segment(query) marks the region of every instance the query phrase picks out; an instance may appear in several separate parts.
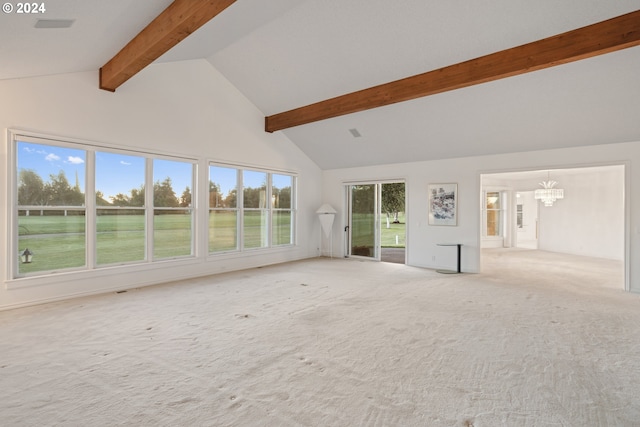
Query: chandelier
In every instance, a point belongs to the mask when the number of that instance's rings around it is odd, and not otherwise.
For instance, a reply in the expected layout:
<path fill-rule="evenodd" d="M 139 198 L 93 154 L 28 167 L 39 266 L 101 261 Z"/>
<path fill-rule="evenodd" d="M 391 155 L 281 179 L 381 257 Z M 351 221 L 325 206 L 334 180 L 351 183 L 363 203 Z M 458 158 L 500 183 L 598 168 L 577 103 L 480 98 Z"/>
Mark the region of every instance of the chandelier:
<path fill-rule="evenodd" d="M 534 195 L 535 199 L 543 201 L 545 207 L 553 206 L 553 204 L 556 200 L 564 198 L 564 194 L 563 189 L 554 188 L 557 182 L 549 179 L 549 173 L 548 176 L 548 180 L 539 183 L 543 188 L 535 190 Z"/>

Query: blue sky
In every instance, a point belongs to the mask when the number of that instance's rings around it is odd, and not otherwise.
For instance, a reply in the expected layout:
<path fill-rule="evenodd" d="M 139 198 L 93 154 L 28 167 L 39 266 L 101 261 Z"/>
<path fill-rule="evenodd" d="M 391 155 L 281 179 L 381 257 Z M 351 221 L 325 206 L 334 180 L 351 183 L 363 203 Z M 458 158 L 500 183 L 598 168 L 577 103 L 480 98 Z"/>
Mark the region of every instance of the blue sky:
<path fill-rule="evenodd" d="M 57 175 L 60 171 L 64 172 L 71 186 L 76 185 L 76 174 L 80 188 L 84 192 L 86 187 L 85 183 L 86 151 L 69 148 L 18 142 L 18 169 L 30 169 L 35 171 L 45 182 L 49 181 L 49 175 Z M 144 157 L 103 152 L 96 152 L 96 190 L 104 193 L 106 199 L 119 193 L 130 195 L 131 189 L 140 187 L 144 182 Z M 187 186 L 192 189 L 191 181 L 192 177 L 190 163 L 161 160 L 155 159 L 154 164 L 154 181 L 162 181 L 167 177 L 171 177 L 174 192 L 179 197 Z"/>
<path fill-rule="evenodd" d="M 233 168 L 220 167 L 216 166 L 210 166 L 210 179 L 214 182 L 220 186 L 220 192 L 224 197 L 232 190 L 236 188 L 237 180 L 237 170 Z"/>
<path fill-rule="evenodd" d="M 49 176 L 56 175 L 62 170 L 65 174 L 71 185 L 74 186 L 77 172 L 80 188 L 84 193 L 85 187 L 85 172 L 86 156 L 84 151 L 19 142 L 17 155 L 18 159 L 18 169 L 31 169 L 41 176 L 44 182 L 50 181 Z"/>

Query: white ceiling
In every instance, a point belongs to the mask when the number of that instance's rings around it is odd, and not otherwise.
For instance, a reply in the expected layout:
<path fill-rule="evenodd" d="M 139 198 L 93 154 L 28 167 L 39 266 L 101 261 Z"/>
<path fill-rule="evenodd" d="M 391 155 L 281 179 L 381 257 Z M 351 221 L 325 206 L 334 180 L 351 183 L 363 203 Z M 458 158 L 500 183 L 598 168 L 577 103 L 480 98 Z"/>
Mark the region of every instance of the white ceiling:
<path fill-rule="evenodd" d="M 492 53 L 640 9 L 640 0 L 475 0 L 404 0 L 398 3 L 385 0 L 240 0 L 158 60 L 165 61 L 205 58 L 224 75 L 267 116 L 340 95 Z M 370 165 L 640 140 L 640 46 L 537 72 L 288 129 L 283 132 L 323 169 Z M 58 0 L 46 2 L 45 19 L 76 19 L 71 29 L 33 29 L 37 15 L 0 15 L 0 79 L 93 70 L 97 70 L 169 4 L 170 0 Z M 354 138 L 348 130 L 355 127 L 363 137 Z"/>
<path fill-rule="evenodd" d="M 93 70 L 97 70 L 119 51 L 122 47 L 156 16 L 171 3 L 171 0 L 111 0 L 107 1 L 85 0 L 54 0 L 41 2 L 45 4 L 46 11 L 41 14 L 17 14 L 15 10 L 12 14 L 1 13 L 0 18 L 0 79 L 5 79 Z M 37 29 L 33 27 L 38 19 L 75 19 L 70 29 Z"/>

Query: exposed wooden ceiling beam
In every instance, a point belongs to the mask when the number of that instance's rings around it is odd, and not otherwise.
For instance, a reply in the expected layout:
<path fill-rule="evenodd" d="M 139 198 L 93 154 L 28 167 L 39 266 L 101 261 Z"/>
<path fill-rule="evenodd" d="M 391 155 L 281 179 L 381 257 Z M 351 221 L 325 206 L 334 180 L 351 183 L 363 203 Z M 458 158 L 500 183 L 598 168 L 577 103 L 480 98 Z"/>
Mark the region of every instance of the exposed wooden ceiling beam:
<path fill-rule="evenodd" d="M 134 75 L 140 71 L 236 1 L 237 0 L 197 0 L 176 0 L 157 17 L 135 37 L 117 54 L 100 69 L 100 88 L 112 92 Z"/>
<path fill-rule="evenodd" d="M 270 116 L 265 118 L 265 131 L 271 132 L 365 110 L 492 81 L 567 63 L 631 47 L 640 45 L 640 11 L 636 11 L 612 19 L 530 43 L 432 71 L 340 96 Z"/>

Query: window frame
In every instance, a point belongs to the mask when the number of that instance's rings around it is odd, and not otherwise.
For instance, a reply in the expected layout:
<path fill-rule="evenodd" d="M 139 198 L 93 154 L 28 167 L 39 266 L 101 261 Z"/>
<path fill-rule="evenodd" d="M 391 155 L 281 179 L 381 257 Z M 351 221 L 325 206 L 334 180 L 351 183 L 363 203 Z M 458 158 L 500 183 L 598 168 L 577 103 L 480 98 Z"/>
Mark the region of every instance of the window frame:
<path fill-rule="evenodd" d="M 4 282 L 7 289 L 21 289 L 32 286 L 62 286 L 71 281 L 91 280 L 98 277 L 118 276 L 124 274 L 139 274 L 159 269 L 194 268 L 206 275 L 219 259 L 232 259 L 262 253 L 276 253 L 294 250 L 297 245 L 297 191 L 299 172 L 291 170 L 227 162 L 195 155 L 178 154 L 161 150 L 127 146 L 10 128 L 6 130 L 7 144 L 6 194 L 7 212 L 5 227 L 7 233 Z M 187 162 L 192 165 L 191 212 L 191 235 L 192 253 L 188 256 L 155 259 L 151 257 L 138 261 L 97 264 L 97 216 L 99 208 L 111 208 L 97 202 L 96 197 L 96 188 L 96 155 L 100 152 L 144 157 L 144 163 L 159 159 Z M 18 253 L 19 237 L 18 222 L 18 142 L 32 143 L 81 150 L 86 153 L 84 190 L 85 196 L 84 212 L 85 218 L 85 263 L 84 267 L 31 272 L 27 274 L 19 274 L 20 257 Z M 273 214 L 276 210 L 268 202 L 269 214 L 268 231 L 269 243 L 266 247 L 243 249 L 239 246 L 233 251 L 209 252 L 208 233 L 209 228 L 208 169 L 211 165 L 235 169 L 236 175 L 245 169 L 266 172 L 270 178 L 267 187 L 269 200 L 272 192 L 271 174 L 279 174 L 291 177 L 291 222 L 290 226 L 291 240 L 288 244 L 277 245 L 273 243 Z M 145 226 L 153 221 L 152 207 L 152 192 L 145 191 Z M 153 171 L 147 168 L 145 172 L 145 188 L 153 186 Z M 145 245 L 152 239 L 152 228 L 146 226 Z M 241 226 L 243 210 L 238 208 L 237 227 Z M 238 206 L 242 206 L 242 190 L 238 188 Z M 44 169 L 37 167 L 38 175 L 49 173 Z M 180 198 L 183 189 L 179 187 L 176 197 Z M 153 250 L 146 247 L 144 252 L 153 254 Z M 182 185 L 174 182 L 175 189 Z M 53 206 L 45 209 L 61 209 Z"/>
<path fill-rule="evenodd" d="M 271 218 L 272 216 L 269 201 L 271 197 L 270 189 L 271 173 L 265 171 L 248 168 L 244 168 L 241 172 L 241 177 L 240 184 L 242 192 L 241 200 L 242 204 L 240 206 L 242 219 L 241 224 L 240 248 L 244 251 L 258 250 L 268 248 L 272 246 L 272 237 L 270 233 Z M 259 202 L 257 207 L 246 207 L 245 202 L 245 172 L 264 174 L 265 178 L 264 191 L 264 203 L 263 207 Z M 248 216 L 248 213 L 260 213 L 260 235 L 266 237 L 266 243 L 258 246 L 247 246 L 247 233 L 245 233 L 245 220 Z"/>
<path fill-rule="evenodd" d="M 504 190 L 498 189 L 487 189 L 483 191 L 483 198 L 482 211 L 483 215 L 482 232 L 483 238 L 488 239 L 501 239 L 505 238 L 505 230 L 506 208 L 505 204 L 507 199 Z M 494 235 L 488 235 L 488 228 L 489 212 L 494 212 L 497 216 L 499 223 L 498 230 L 498 234 Z M 489 209 L 487 206 L 487 200 L 490 193 L 497 193 L 498 195 L 499 208 L 495 209 Z"/>
<path fill-rule="evenodd" d="M 89 201 L 94 193 L 89 194 L 89 179 L 87 171 L 90 163 L 90 153 L 86 149 L 68 141 L 26 133 L 8 131 L 8 150 L 9 164 L 7 184 L 8 203 L 8 225 L 7 234 L 9 242 L 9 253 L 7 257 L 7 280 L 11 280 L 29 277 L 45 276 L 62 272 L 87 271 L 91 258 L 89 247 L 93 228 L 89 219 L 89 211 L 91 207 Z M 50 205 L 37 206 L 27 205 L 22 206 L 18 204 L 18 186 L 19 182 L 18 175 L 18 146 L 19 142 L 85 151 L 85 176 L 84 203 L 80 206 L 60 205 L 56 206 Z M 71 210 L 84 210 L 84 262 L 82 266 L 57 269 L 50 269 L 29 273 L 20 273 L 19 265 L 20 261 L 19 249 L 19 212 L 23 210 L 31 210 L 30 208 L 46 211 Z"/>
<path fill-rule="evenodd" d="M 152 230 L 147 232 L 147 246 L 151 248 L 147 252 L 147 256 L 154 262 L 166 260 L 195 257 L 197 253 L 196 251 L 197 239 L 196 225 L 198 216 L 195 207 L 197 204 L 197 182 L 198 166 L 197 161 L 186 161 L 182 159 L 173 158 L 157 155 L 152 157 L 147 157 L 147 181 L 154 190 L 154 191 L 145 191 L 145 197 L 146 203 L 150 208 L 151 212 L 147 212 L 147 230 Z M 157 160 L 191 163 L 191 204 L 187 207 L 167 207 L 155 206 L 155 196 L 154 163 Z M 189 213 L 190 217 L 190 228 L 191 238 L 189 255 L 177 255 L 165 257 L 156 256 L 155 237 L 156 226 L 154 222 L 156 218 L 156 211 L 172 211 Z M 152 241 L 151 245 L 148 241 Z"/>
<path fill-rule="evenodd" d="M 93 271 L 125 266 L 139 267 L 164 262 L 170 262 L 184 259 L 191 261 L 197 259 L 197 214 L 198 162 L 197 158 L 128 148 L 65 137 L 59 137 L 9 129 L 7 133 L 8 150 L 7 189 L 8 214 L 7 229 L 9 255 L 6 258 L 6 283 L 26 279 L 35 280 L 61 274 Z M 153 187 L 153 161 L 157 159 L 183 162 L 191 164 L 191 207 L 178 209 L 190 210 L 191 220 L 191 245 L 190 255 L 183 255 L 168 257 L 154 257 L 153 236 L 154 232 L 153 223 L 154 218 L 153 191 L 145 191 L 145 203 L 143 207 L 145 219 L 145 259 L 128 262 L 120 262 L 105 264 L 97 264 L 97 210 L 95 181 L 96 173 L 96 152 L 137 156 L 145 158 L 145 189 Z M 18 146 L 20 142 L 85 151 L 85 198 L 83 206 L 37 206 L 38 209 L 49 210 L 84 210 L 85 222 L 85 261 L 82 267 L 51 269 L 28 273 L 20 273 L 19 268 L 20 258 L 19 253 L 19 212 L 30 206 L 18 206 L 18 199 Z"/>
<path fill-rule="evenodd" d="M 519 229 L 523 229 L 523 220 L 524 218 L 523 203 L 517 203 L 516 206 L 516 228 Z"/>
<path fill-rule="evenodd" d="M 241 213 L 240 204 L 243 199 L 241 194 L 242 184 L 242 171 L 236 166 L 228 164 L 208 162 L 207 171 L 207 240 L 206 244 L 208 257 L 222 254 L 235 253 L 241 252 L 240 241 L 240 229 L 242 225 L 240 211 Z M 235 207 L 212 207 L 211 203 L 209 182 L 212 182 L 211 169 L 213 167 L 229 169 L 235 171 L 235 186 L 236 196 Z M 211 251 L 211 240 L 210 235 L 211 229 L 210 216 L 212 212 L 235 212 L 235 245 L 233 249 L 223 249 L 215 251 Z"/>
<path fill-rule="evenodd" d="M 295 204 L 297 200 L 297 196 L 295 192 L 296 186 L 296 177 L 292 175 L 276 172 L 269 175 L 269 187 L 271 192 L 268 200 L 272 201 L 270 204 L 271 208 L 271 212 L 270 216 L 271 220 L 270 228 L 271 238 L 272 247 L 282 247 L 296 244 L 295 243 L 295 229 L 294 224 L 296 224 L 296 213 Z M 274 207 L 275 201 L 273 193 L 274 186 L 273 179 L 273 175 L 287 176 L 291 178 L 290 195 L 290 207 L 286 208 Z M 283 212 L 290 212 L 290 222 L 291 224 L 289 232 L 289 243 L 275 244 L 273 234 L 276 228 L 275 225 L 276 213 L 280 213 Z"/>
<path fill-rule="evenodd" d="M 297 184 L 298 176 L 295 172 L 264 168 L 254 166 L 225 163 L 214 161 L 209 161 L 208 166 L 207 183 L 211 180 L 210 167 L 216 167 L 227 168 L 236 170 L 236 210 L 237 214 L 236 231 L 236 248 L 231 250 L 208 252 L 208 257 L 216 257 L 222 255 L 234 254 L 294 247 L 298 244 L 296 240 L 297 232 Z M 244 171 L 266 173 L 266 181 L 265 208 L 245 208 L 244 203 Z M 267 214 L 266 228 L 267 238 L 267 245 L 258 247 L 245 247 L 244 221 L 246 212 L 260 212 Z M 272 178 L 273 174 L 291 177 L 291 208 L 283 209 L 276 209 L 271 202 L 273 189 Z M 274 244 L 273 231 L 274 212 L 289 211 L 291 215 L 290 243 L 284 244 Z M 207 196 L 207 212 L 222 210 L 210 207 L 210 198 Z M 211 242 L 207 242 L 208 249 Z"/>
<path fill-rule="evenodd" d="M 124 210 L 143 211 L 142 215 L 144 220 L 144 239 L 145 243 L 144 252 L 144 259 L 126 262 L 126 261 L 98 264 L 98 240 L 96 235 L 95 245 L 92 249 L 96 268 L 101 268 L 122 265 L 132 265 L 149 262 L 147 247 L 147 217 L 146 186 L 145 187 L 145 203 L 141 206 L 129 206 L 125 207 L 117 206 L 98 206 L 96 202 L 97 186 L 95 180 L 97 168 L 98 167 L 96 154 L 99 152 L 107 154 L 118 154 L 142 157 L 145 165 L 143 186 L 147 181 L 148 160 L 143 153 L 135 152 L 129 152 L 121 150 L 108 150 L 104 149 L 100 150 L 97 149 L 93 151 L 92 160 L 94 173 L 92 177 L 94 195 L 92 200 L 95 205 L 94 208 L 95 215 L 93 216 L 95 229 L 97 234 L 98 229 L 97 225 L 98 215 L 98 210 L 111 210 L 113 211 Z"/>

